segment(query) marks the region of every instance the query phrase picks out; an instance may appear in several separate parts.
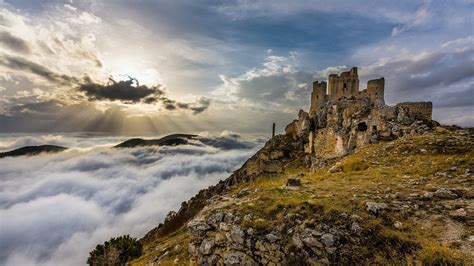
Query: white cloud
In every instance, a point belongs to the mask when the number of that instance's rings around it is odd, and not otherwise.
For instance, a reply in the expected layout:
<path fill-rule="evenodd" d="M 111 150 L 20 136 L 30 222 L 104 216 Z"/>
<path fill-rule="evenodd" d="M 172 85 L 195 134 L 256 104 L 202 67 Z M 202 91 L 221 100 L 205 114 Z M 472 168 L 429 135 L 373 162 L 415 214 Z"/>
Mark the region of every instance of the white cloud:
<path fill-rule="evenodd" d="M 100 18 L 91 13 L 74 9 L 67 5 L 63 7 L 56 6 L 51 8 L 44 14 L 30 18 L 25 14 L 5 8 L 0 8 L 0 14 L 4 22 L 0 29 L 3 34 L 3 46 L 0 41 L 0 60 L 2 64 L 0 68 L 4 78 L 12 77 L 16 79 L 23 77 L 38 85 L 43 85 L 50 87 L 52 79 L 46 78 L 47 72 L 54 73 L 59 76 L 67 76 L 81 78 L 85 75 L 95 78 L 103 78 L 104 74 L 100 70 L 101 63 L 100 59 L 101 55 L 96 44 L 96 36 L 101 22 Z M 24 45 L 24 48 L 14 50 L 7 45 L 13 42 Z M 15 58 L 24 65 L 8 63 L 8 58 Z M 56 84 L 52 87 L 57 88 Z"/>
<path fill-rule="evenodd" d="M 453 46 L 466 45 L 472 47 L 474 46 L 474 35 L 469 35 L 471 36 L 468 36 L 445 42 L 440 46 L 444 48 L 447 47 Z"/>
<path fill-rule="evenodd" d="M 116 150 L 98 147 L 91 150 L 72 149 L 58 154 L 0 159 L 0 246 L 0 264 L 5 265 L 34 264 L 39 265 L 82 265 L 87 258 L 88 252 L 98 244 L 114 236 L 128 233 L 140 237 L 159 223 L 170 210 L 176 210 L 182 202 L 188 199 L 201 189 L 214 184 L 219 180 L 225 178 L 255 152 L 256 148 L 262 144 L 262 140 L 244 137 L 225 132 L 217 140 L 209 136 L 201 142 L 185 146 Z M 92 142 L 102 143 L 111 140 L 96 138 Z M 77 142 L 76 138 L 65 142 Z"/>
<path fill-rule="evenodd" d="M 287 56 L 280 56 L 269 54 L 265 59 L 260 68 L 254 68 L 247 71 L 243 74 L 233 78 L 222 75 L 220 77 L 223 83 L 221 87 L 214 91 L 215 96 L 226 96 L 230 99 L 237 100 L 243 100 L 251 103 L 270 108 L 274 105 L 288 104 L 288 101 L 301 100 L 301 95 L 308 95 L 308 87 L 301 84 L 309 84 L 312 78 L 312 74 L 298 70 L 297 61 L 297 53 L 292 52 Z"/>

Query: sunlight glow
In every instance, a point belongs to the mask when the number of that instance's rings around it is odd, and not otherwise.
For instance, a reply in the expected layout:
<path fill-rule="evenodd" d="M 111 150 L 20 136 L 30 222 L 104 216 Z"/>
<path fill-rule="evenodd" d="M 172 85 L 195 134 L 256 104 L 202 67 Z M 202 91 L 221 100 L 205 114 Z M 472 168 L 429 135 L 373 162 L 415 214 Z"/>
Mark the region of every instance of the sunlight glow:
<path fill-rule="evenodd" d="M 143 85 L 147 85 L 151 86 L 163 83 L 160 73 L 155 68 L 147 66 L 146 62 L 144 60 L 135 58 L 118 58 L 106 64 L 107 73 L 117 80 L 128 80 L 129 76 L 135 78 Z"/>

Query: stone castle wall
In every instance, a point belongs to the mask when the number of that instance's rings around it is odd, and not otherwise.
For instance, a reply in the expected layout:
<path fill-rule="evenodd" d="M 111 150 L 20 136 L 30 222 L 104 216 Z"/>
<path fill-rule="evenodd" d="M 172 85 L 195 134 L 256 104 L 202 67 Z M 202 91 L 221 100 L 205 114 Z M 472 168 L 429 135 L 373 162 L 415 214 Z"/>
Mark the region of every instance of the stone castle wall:
<path fill-rule="evenodd" d="M 395 106 L 397 106 L 401 107 L 410 111 L 415 115 L 416 119 L 425 120 L 432 120 L 432 111 L 433 105 L 432 107 L 432 102 L 403 102 L 405 103 L 400 103 Z"/>
<path fill-rule="evenodd" d="M 377 102 L 383 104 L 384 102 L 384 89 L 385 81 L 383 77 L 379 79 L 369 80 L 367 84 L 367 88 L 366 92 L 371 101 L 375 103 Z"/>
<path fill-rule="evenodd" d="M 314 154 L 321 158 L 330 158 L 339 157 L 362 146 L 379 141 L 392 140 L 407 134 L 418 133 L 436 124 L 432 119 L 432 102 L 411 102 L 401 103 L 395 106 L 387 106 L 384 101 L 384 90 L 385 82 L 384 78 L 369 80 L 365 90 L 360 91 L 355 87 L 358 83 L 357 68 L 353 68 L 349 71 L 343 72 L 339 75 L 329 75 L 329 83 L 322 81 L 314 81 L 311 97 L 311 104 L 309 112 L 300 111 L 297 118 L 285 128 L 286 136 L 297 142 L 306 153 Z"/>
<path fill-rule="evenodd" d="M 340 75 L 334 74 L 329 75 L 328 81 L 329 89 L 328 94 L 333 98 L 338 99 L 345 96 L 354 96 L 358 94 L 359 90 L 359 81 L 356 67 L 354 67 L 349 71 L 340 73 Z"/>
<path fill-rule="evenodd" d="M 359 89 L 359 80 L 357 67 L 353 67 L 348 71 L 343 72 L 340 74 L 333 74 L 329 75 L 327 84 L 325 81 L 317 81 L 313 82 L 313 89 L 311 95 L 311 103 L 309 113 L 311 117 L 315 116 L 318 111 L 327 101 L 336 100 L 343 98 L 362 97 L 368 97 L 373 104 L 381 106 L 385 104 L 384 99 L 384 89 L 385 81 L 383 77 L 378 79 L 369 80 L 367 84 L 367 88 L 361 91 Z"/>
<path fill-rule="evenodd" d="M 326 101 L 327 96 L 326 91 L 327 93 L 327 83 L 324 81 L 318 82 L 320 81 L 316 81 L 314 82 L 313 83 L 313 89 L 311 95 L 311 102 L 309 114 L 312 116 L 313 115 L 317 113 L 318 108 L 322 106 Z"/>

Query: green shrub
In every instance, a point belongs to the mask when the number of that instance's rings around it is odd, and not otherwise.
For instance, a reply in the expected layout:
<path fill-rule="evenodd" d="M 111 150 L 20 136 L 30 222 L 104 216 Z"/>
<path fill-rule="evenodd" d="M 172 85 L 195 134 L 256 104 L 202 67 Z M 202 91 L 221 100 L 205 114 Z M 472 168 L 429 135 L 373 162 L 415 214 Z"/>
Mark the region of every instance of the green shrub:
<path fill-rule="evenodd" d="M 141 256 L 143 251 L 142 244 L 135 238 L 129 236 L 129 235 L 126 235 L 115 238 L 111 238 L 108 242 L 107 240 L 102 246 L 101 244 L 97 245 L 95 249 L 91 251 L 87 262 L 90 265 L 99 265 L 103 266 L 108 265 L 125 265 L 125 263 Z"/>

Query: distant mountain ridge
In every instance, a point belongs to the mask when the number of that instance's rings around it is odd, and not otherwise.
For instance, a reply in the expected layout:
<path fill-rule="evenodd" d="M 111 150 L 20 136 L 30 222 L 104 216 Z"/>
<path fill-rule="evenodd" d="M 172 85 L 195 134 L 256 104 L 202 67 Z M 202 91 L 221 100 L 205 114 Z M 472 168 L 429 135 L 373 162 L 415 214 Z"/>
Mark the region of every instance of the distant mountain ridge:
<path fill-rule="evenodd" d="M 148 140 L 139 138 L 133 138 L 123 142 L 113 147 L 115 148 L 129 148 L 145 146 L 170 146 L 183 145 L 188 144 L 190 139 L 195 139 L 198 135 L 186 134 L 173 134 L 157 139 L 152 139 Z"/>
<path fill-rule="evenodd" d="M 9 157 L 24 156 L 28 156 L 37 155 L 41 153 L 54 153 L 61 152 L 68 149 L 69 148 L 53 145 L 41 145 L 37 146 L 27 146 L 16 149 L 11 151 L 0 153 L 0 158 Z"/>
<path fill-rule="evenodd" d="M 183 145 L 188 144 L 190 139 L 195 139 L 199 136 L 191 134 L 173 134 L 157 139 L 149 139 L 133 138 L 125 141 L 117 145 L 113 146 L 113 148 L 129 148 L 149 146 L 170 146 Z M 39 145 L 37 146 L 27 146 L 6 152 L 0 153 L 0 158 L 8 157 L 25 156 L 30 156 L 37 155 L 43 153 L 56 153 L 61 152 L 69 148 L 55 145 Z"/>

